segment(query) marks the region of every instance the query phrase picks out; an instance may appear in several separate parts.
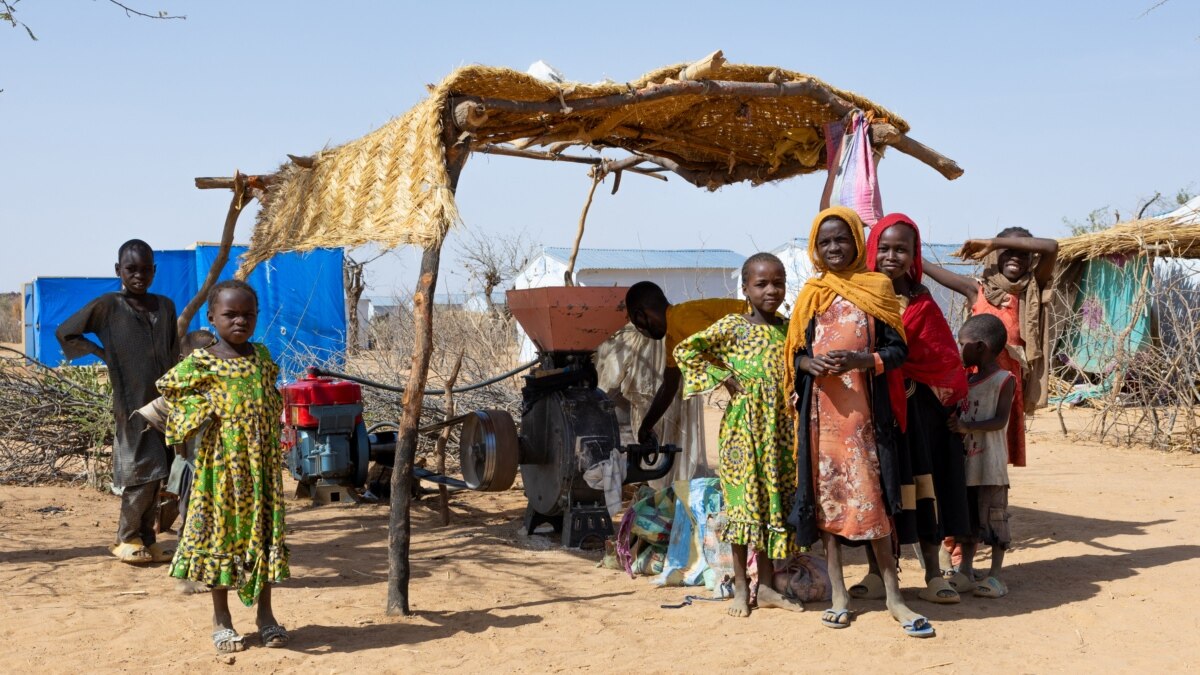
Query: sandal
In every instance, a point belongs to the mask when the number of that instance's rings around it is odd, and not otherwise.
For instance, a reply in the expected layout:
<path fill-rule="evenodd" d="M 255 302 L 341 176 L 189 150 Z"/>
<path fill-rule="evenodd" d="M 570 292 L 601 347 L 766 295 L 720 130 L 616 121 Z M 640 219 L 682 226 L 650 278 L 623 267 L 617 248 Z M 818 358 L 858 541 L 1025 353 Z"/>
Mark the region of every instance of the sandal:
<path fill-rule="evenodd" d="M 259 634 L 264 646 L 270 648 L 279 648 L 286 647 L 290 641 L 290 636 L 282 626 L 277 624 L 270 624 L 259 628 Z"/>
<path fill-rule="evenodd" d="M 821 622 L 824 626 L 835 629 L 843 629 L 849 627 L 851 620 L 851 612 L 845 609 L 841 610 L 836 610 L 832 609 L 825 610 L 821 618 Z"/>
<path fill-rule="evenodd" d="M 997 578 L 993 576 L 989 576 L 976 586 L 973 593 L 974 596 L 994 599 L 1001 598 L 1008 594 L 1008 590 L 1005 584 Z"/>
<path fill-rule="evenodd" d="M 946 581 L 953 589 L 961 594 L 966 592 L 970 589 L 973 589 L 976 585 L 964 574 L 956 570 L 946 576 Z"/>
<path fill-rule="evenodd" d="M 152 554 L 143 544 L 141 538 L 124 542 L 114 546 L 109 550 L 122 562 L 137 565 L 148 564 L 154 562 L 154 558 Z"/>
<path fill-rule="evenodd" d="M 909 621 L 902 623 L 902 630 L 909 636 L 919 638 L 925 638 L 934 637 L 936 633 L 933 627 L 925 617 L 918 616 Z"/>
<path fill-rule="evenodd" d="M 957 592 L 945 578 L 935 577 L 927 582 L 927 586 L 918 593 L 918 597 L 925 601 L 937 604 L 955 604 L 960 602 L 961 597 L 958 591 Z"/>
<path fill-rule="evenodd" d="M 860 582 L 851 586 L 848 590 L 849 595 L 853 598 L 858 599 L 881 599 L 885 597 L 886 593 L 882 579 L 878 574 L 868 573 Z"/>
<path fill-rule="evenodd" d="M 152 544 L 146 549 L 151 556 L 153 562 L 172 562 L 174 555 L 174 550 L 170 549 L 164 549 L 161 544 L 157 543 Z"/>
<path fill-rule="evenodd" d="M 215 631 L 212 635 L 213 644 L 218 653 L 226 654 L 239 652 L 245 650 L 244 638 L 231 628 L 225 628 Z"/>

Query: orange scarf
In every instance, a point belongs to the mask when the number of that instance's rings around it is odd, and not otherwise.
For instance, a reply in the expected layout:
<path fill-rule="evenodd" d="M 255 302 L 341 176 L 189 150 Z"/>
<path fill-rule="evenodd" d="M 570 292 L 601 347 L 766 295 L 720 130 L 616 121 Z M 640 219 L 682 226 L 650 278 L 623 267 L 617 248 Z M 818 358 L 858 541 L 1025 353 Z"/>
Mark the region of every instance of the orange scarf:
<path fill-rule="evenodd" d="M 786 391 L 791 392 L 795 385 L 795 355 L 806 347 L 805 331 L 813 318 L 826 310 L 838 296 L 847 300 L 870 316 L 881 320 L 894 329 L 904 338 L 902 310 L 890 279 L 884 274 L 868 271 L 866 263 L 867 251 L 862 220 L 854 210 L 843 206 L 834 206 L 821 211 L 813 221 L 808 242 L 808 253 L 814 271 L 819 272 L 819 276 L 808 279 L 796 301 L 790 320 L 785 349 Z M 855 241 L 856 256 L 852 264 L 844 270 L 836 272 L 827 269 L 817 255 L 816 242 L 820 225 L 830 218 L 839 218 L 847 223 Z"/>

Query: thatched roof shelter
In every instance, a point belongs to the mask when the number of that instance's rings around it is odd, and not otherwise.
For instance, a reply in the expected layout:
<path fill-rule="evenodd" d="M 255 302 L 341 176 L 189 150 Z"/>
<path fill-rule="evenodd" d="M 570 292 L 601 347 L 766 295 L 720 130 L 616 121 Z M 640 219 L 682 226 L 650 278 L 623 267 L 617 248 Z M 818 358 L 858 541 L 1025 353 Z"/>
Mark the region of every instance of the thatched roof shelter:
<path fill-rule="evenodd" d="M 264 204 L 239 275 L 277 252 L 374 243 L 386 248 L 412 243 L 424 248 L 412 305 L 416 332 L 399 430 L 391 492 L 388 613 L 408 613 L 409 499 L 415 448 L 432 344 L 432 306 L 444 236 L 459 218 L 454 195 L 461 169 L 472 152 L 591 165 L 592 193 L 606 175 L 614 175 L 614 190 L 624 171 L 665 180 L 668 173 L 707 190 L 739 182 L 759 184 L 823 170 L 827 163 L 825 125 L 864 114 L 876 152 L 891 146 L 922 161 L 952 180 L 963 173 L 956 163 L 909 137 L 910 124 L 879 104 L 801 73 L 767 66 L 728 65 L 719 50 L 697 62 L 661 68 L 629 82 L 589 84 L 545 81 L 508 69 L 472 65 L 456 70 L 410 111 L 360 139 L 304 157 L 294 156 L 274 174 L 195 179 L 198 187 L 234 189 L 222 239 L 226 251 L 245 200 L 257 196 Z M 571 146 L 622 152 L 618 157 L 566 154 Z M 219 257 L 196 299 L 201 300 L 225 261 Z M 590 199 L 589 195 L 574 243 L 578 248 Z M 199 308 L 190 303 L 181 317 Z"/>
<path fill-rule="evenodd" d="M 1058 260 L 1060 265 L 1111 255 L 1131 256 L 1148 253 L 1157 257 L 1200 258 L 1200 223 L 1184 224 L 1174 218 L 1149 218 L 1122 223 L 1101 231 L 1087 233 L 1059 240 Z"/>
<path fill-rule="evenodd" d="M 458 218 L 446 155 L 461 150 L 595 164 L 603 173 L 626 170 L 650 174 L 669 171 L 698 186 L 713 189 L 736 182 L 764 183 L 825 169 L 824 126 L 860 109 L 872 124 L 872 139 L 879 148 L 888 144 L 927 163 L 952 180 L 963 172 L 955 163 L 907 137 L 909 123 L 877 103 L 798 72 L 766 66 L 728 65 L 719 51 L 700 61 L 658 69 L 628 83 L 606 82 L 594 84 L 548 82 L 510 69 L 476 65 L 459 68 L 431 90 L 429 97 L 404 114 L 358 140 L 291 161 L 266 180 L 267 190 L 245 265 L 253 266 L 278 251 L 376 243 L 386 248 L 406 244 L 425 246 L 440 241 Z M 568 146 L 623 149 L 625 156 L 614 160 L 563 155 Z"/>

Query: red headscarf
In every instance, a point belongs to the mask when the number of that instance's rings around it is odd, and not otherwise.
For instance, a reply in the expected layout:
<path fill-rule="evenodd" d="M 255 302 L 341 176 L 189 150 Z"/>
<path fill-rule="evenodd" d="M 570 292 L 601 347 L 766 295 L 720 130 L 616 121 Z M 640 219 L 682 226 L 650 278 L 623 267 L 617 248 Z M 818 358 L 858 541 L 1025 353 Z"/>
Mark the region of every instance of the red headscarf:
<path fill-rule="evenodd" d="M 902 367 L 887 373 L 890 398 L 894 414 L 902 430 L 906 429 L 907 409 L 904 379 L 910 379 L 940 390 L 942 404 L 949 406 L 963 399 L 967 393 L 967 375 L 962 363 L 957 342 L 943 314 L 930 294 L 926 291 L 913 295 L 902 315 L 909 353 Z M 908 279 L 915 285 L 921 282 L 923 275 L 920 232 L 914 221 L 903 214 L 893 213 L 884 217 L 871 229 L 867 243 L 867 264 L 869 269 L 876 270 L 879 240 L 884 231 L 898 224 L 909 226 L 914 231 L 915 249 Z"/>

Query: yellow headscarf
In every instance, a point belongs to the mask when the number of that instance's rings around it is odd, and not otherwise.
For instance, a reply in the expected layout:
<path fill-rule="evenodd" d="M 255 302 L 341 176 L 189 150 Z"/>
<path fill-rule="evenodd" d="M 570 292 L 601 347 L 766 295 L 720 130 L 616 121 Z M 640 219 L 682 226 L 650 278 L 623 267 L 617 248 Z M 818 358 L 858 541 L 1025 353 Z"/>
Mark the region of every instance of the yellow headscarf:
<path fill-rule="evenodd" d="M 866 263 L 866 250 L 863 221 L 853 209 L 842 206 L 834 206 L 821 211 L 813 221 L 808 242 L 808 253 L 814 271 L 820 274 L 807 280 L 798 297 L 790 320 L 785 349 L 786 391 L 792 391 L 795 380 L 794 355 L 806 346 L 805 331 L 812 318 L 828 309 L 837 296 L 844 298 L 869 315 L 883 321 L 905 338 L 901 306 L 890 279 L 883 274 L 868 271 Z M 816 245 L 820 225 L 831 217 L 846 221 L 854 238 L 856 257 L 850 266 L 839 272 L 829 271 L 817 254 Z"/>

